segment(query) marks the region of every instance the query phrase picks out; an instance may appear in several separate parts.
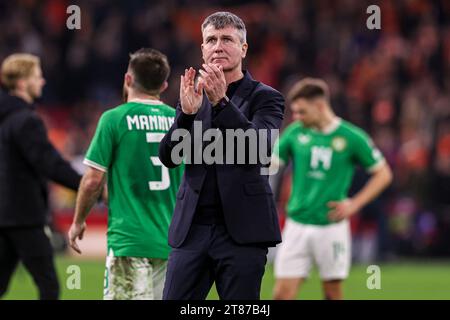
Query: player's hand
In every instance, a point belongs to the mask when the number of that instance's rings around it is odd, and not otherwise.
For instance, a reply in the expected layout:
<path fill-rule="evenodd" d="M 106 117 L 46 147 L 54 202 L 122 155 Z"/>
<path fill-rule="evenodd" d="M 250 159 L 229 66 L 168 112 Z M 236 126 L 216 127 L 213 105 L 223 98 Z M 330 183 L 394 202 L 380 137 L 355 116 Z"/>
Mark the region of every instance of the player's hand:
<path fill-rule="evenodd" d="M 86 229 L 86 223 L 81 224 L 73 223 L 70 228 L 68 234 L 70 247 L 78 253 L 80 254 L 82 253 L 77 243 L 77 239 L 82 240 L 84 233 Z"/>
<path fill-rule="evenodd" d="M 225 97 L 226 93 L 227 87 L 225 76 L 221 65 L 209 64 L 202 64 L 204 70 L 200 69 L 199 72 L 201 76 L 199 81 L 203 84 L 207 96 L 212 105 L 215 106 L 221 99 Z"/>
<path fill-rule="evenodd" d="M 337 222 L 345 219 L 350 217 L 358 211 L 359 209 L 358 207 L 352 199 L 346 199 L 342 201 L 331 201 L 327 203 L 327 204 L 330 209 L 328 213 L 328 217 L 330 221 L 334 221 Z"/>
<path fill-rule="evenodd" d="M 203 97 L 203 84 L 201 83 L 198 84 L 197 88 L 195 88 L 195 83 L 194 83 L 196 71 L 192 67 L 188 69 L 185 69 L 185 73 L 181 76 L 180 81 L 180 102 L 183 113 L 188 114 L 196 114 L 198 111 L 201 105 Z"/>

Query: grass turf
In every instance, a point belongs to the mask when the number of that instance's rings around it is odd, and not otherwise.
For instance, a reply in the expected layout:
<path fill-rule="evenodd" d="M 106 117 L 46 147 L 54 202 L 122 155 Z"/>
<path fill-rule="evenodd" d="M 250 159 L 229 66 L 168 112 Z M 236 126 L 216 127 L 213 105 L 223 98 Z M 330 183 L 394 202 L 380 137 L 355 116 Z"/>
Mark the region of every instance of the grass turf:
<path fill-rule="evenodd" d="M 381 264 L 381 289 L 368 289 L 366 283 L 371 274 L 367 274 L 367 265 L 353 265 L 350 276 L 344 283 L 344 293 L 346 299 L 450 299 L 450 261 L 436 262 L 411 262 L 406 261 L 394 263 Z M 81 260 L 59 255 L 56 259 L 57 271 L 59 276 L 61 289 L 61 299 L 81 299 L 85 300 L 102 299 L 104 260 Z M 24 268 L 20 265 L 17 269 L 11 282 L 8 292 L 3 299 L 36 299 L 38 295 L 31 278 Z M 322 299 L 321 287 L 317 272 L 313 272 L 310 278 L 304 285 L 297 299 Z M 261 299 L 271 299 L 274 281 L 272 265 L 268 265 L 263 280 L 261 294 Z M 81 289 L 68 289 L 67 284 L 71 274 L 67 273 L 67 268 L 71 265 L 76 265 L 80 267 L 81 275 Z M 210 294 L 208 299 L 218 299 L 214 287 Z"/>

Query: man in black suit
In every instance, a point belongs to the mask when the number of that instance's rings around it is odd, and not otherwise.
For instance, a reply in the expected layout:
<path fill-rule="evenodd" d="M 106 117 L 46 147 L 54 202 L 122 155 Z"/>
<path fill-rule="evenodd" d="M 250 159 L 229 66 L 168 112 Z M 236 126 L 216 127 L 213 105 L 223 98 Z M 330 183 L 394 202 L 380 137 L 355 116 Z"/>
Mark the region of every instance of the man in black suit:
<path fill-rule="evenodd" d="M 59 284 L 53 261 L 53 251 L 48 234 L 48 210 L 47 181 L 51 180 L 76 191 L 82 178 L 58 152 L 49 141 L 44 124 L 35 110 L 33 104 L 34 100 L 40 97 L 45 81 L 43 77 L 39 58 L 30 54 L 12 54 L 4 60 L 1 67 L 1 82 L 7 93 L 0 92 L 0 297 L 6 292 L 12 275 L 20 260 L 30 273 L 39 290 L 39 299 L 48 300 L 58 299 L 59 293 Z"/>
<path fill-rule="evenodd" d="M 217 161 L 213 163 L 202 161 L 196 162 L 185 153 L 186 170 L 177 197 L 177 202 L 169 232 L 169 243 L 173 249 L 170 255 L 163 299 L 205 299 L 214 281 L 221 299 L 259 299 L 261 282 L 264 272 L 268 247 L 274 246 L 281 241 L 276 209 L 267 176 L 262 174 L 263 161 L 250 162 L 250 157 L 263 137 L 259 135 L 259 141 L 246 141 L 244 150 L 228 145 L 227 140 L 222 144 L 227 146 L 224 153 L 234 152 L 233 160 L 246 152 L 244 163 L 235 163 Z M 248 72 L 242 70 L 242 61 L 247 52 L 246 31 L 243 21 L 233 13 L 217 12 L 206 18 L 202 25 L 203 42 L 201 47 L 204 62 L 196 86 L 195 81 L 196 71 L 191 67 L 181 76 L 180 99 L 174 124 L 160 144 L 160 161 L 169 168 L 177 165 L 175 150 L 179 142 L 176 137 L 184 136 L 194 148 L 192 154 L 203 153 L 210 145 L 197 141 L 202 138 L 192 134 L 199 124 L 204 132 L 211 130 L 222 133 L 231 129 L 257 133 L 265 132 L 269 150 L 273 142 L 270 133 L 280 128 L 283 119 L 284 99 L 278 91 L 253 79 Z M 218 143 L 221 138 L 215 138 L 211 144 Z M 196 144 L 201 149 L 195 149 Z"/>

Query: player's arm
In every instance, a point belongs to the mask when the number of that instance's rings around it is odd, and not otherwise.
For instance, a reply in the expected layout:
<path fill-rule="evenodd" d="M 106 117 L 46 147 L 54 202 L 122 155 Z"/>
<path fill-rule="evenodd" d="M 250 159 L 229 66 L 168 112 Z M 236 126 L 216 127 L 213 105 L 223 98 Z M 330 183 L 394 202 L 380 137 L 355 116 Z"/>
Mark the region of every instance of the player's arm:
<path fill-rule="evenodd" d="M 330 220 L 340 220 L 349 217 L 361 209 L 381 193 L 392 181 L 392 171 L 381 153 L 376 147 L 370 137 L 363 131 L 359 129 L 355 129 L 351 145 L 353 149 L 353 158 L 354 162 L 359 164 L 367 170 L 372 176 L 362 189 L 354 196 L 350 199 L 339 202 L 332 201 L 328 203 L 330 209 L 329 216 Z"/>
<path fill-rule="evenodd" d="M 278 198 L 278 196 L 280 192 L 281 186 L 280 188 L 282 181 L 286 166 L 284 161 L 279 158 L 276 154 L 273 154 L 271 159 L 271 163 L 269 169 L 269 183 L 273 192 L 276 201 Z"/>
<path fill-rule="evenodd" d="M 271 161 L 269 169 L 269 183 L 271 187 L 277 201 L 281 188 L 280 187 L 282 182 L 285 169 L 292 156 L 291 148 L 292 144 L 290 139 L 292 130 L 295 126 L 289 126 L 279 137 L 275 143 L 273 150 Z"/>
<path fill-rule="evenodd" d="M 378 196 L 392 181 L 392 172 L 388 164 L 384 161 L 373 173 L 371 177 L 360 191 L 351 198 L 340 202 L 331 201 L 328 204 L 331 210 L 328 217 L 332 220 L 338 221 L 349 217 L 360 210 Z"/>
<path fill-rule="evenodd" d="M 77 242 L 77 238 L 81 240 L 83 237 L 84 232 L 86 228 L 86 219 L 90 211 L 102 193 L 106 178 L 105 172 L 89 166 L 87 170 L 83 176 L 80 185 L 77 196 L 74 219 L 69 231 L 69 244 L 75 251 L 81 254 L 81 251 L 78 246 Z"/>
<path fill-rule="evenodd" d="M 372 175 L 368 182 L 365 185 L 352 199 L 357 207 L 362 208 L 377 197 L 380 193 L 388 187 L 392 181 L 393 176 L 390 167 L 385 161 Z"/>

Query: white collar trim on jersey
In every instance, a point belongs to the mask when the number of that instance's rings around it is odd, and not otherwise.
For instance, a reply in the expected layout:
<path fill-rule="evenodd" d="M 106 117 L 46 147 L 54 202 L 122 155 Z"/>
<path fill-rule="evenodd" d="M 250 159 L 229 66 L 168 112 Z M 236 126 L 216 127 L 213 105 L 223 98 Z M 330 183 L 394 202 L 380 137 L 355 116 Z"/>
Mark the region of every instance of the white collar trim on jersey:
<path fill-rule="evenodd" d="M 329 134 L 333 132 L 337 129 L 341 122 L 341 119 L 338 117 L 334 117 L 330 124 L 321 130 L 319 131 L 324 134 Z"/>
<path fill-rule="evenodd" d="M 142 99 L 136 98 L 128 101 L 129 102 L 133 102 L 145 104 L 152 105 L 158 105 L 163 104 L 163 102 L 159 100 L 151 99 Z"/>

